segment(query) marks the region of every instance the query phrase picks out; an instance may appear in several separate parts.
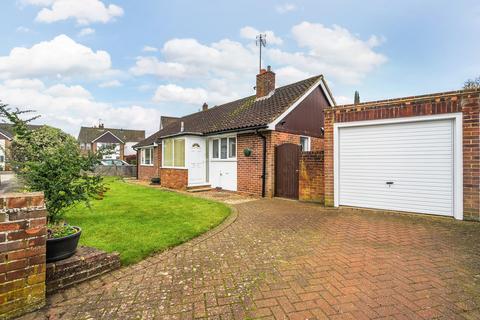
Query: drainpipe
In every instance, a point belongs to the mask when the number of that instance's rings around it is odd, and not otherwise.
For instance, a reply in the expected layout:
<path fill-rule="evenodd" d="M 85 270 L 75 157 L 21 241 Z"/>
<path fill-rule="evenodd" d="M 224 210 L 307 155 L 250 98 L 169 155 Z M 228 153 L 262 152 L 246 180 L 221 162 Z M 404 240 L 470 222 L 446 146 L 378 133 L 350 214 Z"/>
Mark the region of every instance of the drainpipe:
<path fill-rule="evenodd" d="M 262 181 L 262 197 L 265 197 L 266 181 L 266 155 L 267 151 L 266 144 L 266 136 L 265 136 L 257 130 L 256 129 L 256 133 L 262 140 L 263 153 L 262 162 L 262 177 L 261 175 Z"/>

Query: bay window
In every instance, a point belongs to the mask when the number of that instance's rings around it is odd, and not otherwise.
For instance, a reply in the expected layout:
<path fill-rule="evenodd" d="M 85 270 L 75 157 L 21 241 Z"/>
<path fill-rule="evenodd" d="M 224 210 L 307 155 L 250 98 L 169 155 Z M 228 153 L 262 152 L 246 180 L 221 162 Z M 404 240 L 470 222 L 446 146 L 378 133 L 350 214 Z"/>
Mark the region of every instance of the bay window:
<path fill-rule="evenodd" d="M 163 139 L 163 167 L 168 167 L 181 168 L 185 167 L 185 139 L 175 139 Z"/>

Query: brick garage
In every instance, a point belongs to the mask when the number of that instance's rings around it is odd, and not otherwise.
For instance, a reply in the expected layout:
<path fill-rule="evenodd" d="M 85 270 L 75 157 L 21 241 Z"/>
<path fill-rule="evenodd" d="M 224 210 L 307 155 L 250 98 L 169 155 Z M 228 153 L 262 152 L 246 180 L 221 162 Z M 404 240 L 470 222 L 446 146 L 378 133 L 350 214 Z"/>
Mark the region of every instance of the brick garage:
<path fill-rule="evenodd" d="M 479 139 L 480 133 L 479 119 L 480 105 L 480 89 L 471 91 L 459 91 L 372 102 L 329 108 L 325 108 L 325 204 L 329 206 L 335 205 L 335 157 L 334 136 L 335 124 L 342 124 L 351 122 L 394 119 L 407 119 L 413 117 L 447 117 L 458 113 L 463 121 L 463 127 L 458 129 L 462 136 L 461 145 L 456 147 L 463 152 L 463 177 L 463 188 L 459 186 L 459 190 L 463 190 L 463 218 L 470 220 L 480 220 L 480 143 Z"/>
<path fill-rule="evenodd" d="M 0 196 L 0 318 L 11 318 L 32 311 L 41 307 L 45 304 L 45 278 L 46 266 L 45 261 L 46 239 L 46 211 L 42 193 L 31 193 L 27 194 L 7 194 Z"/>

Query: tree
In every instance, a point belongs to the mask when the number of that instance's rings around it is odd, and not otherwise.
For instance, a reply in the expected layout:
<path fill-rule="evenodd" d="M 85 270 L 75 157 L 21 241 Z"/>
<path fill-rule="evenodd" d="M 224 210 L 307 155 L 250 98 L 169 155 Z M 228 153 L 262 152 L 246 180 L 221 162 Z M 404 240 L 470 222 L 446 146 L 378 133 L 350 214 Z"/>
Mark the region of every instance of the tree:
<path fill-rule="evenodd" d="M 354 98 L 354 104 L 359 104 L 360 102 L 360 96 L 358 91 L 355 91 Z"/>
<path fill-rule="evenodd" d="M 101 177 L 93 174 L 94 165 L 100 161 L 101 153 L 90 153 L 86 155 L 82 155 L 76 140 L 71 136 L 58 129 L 46 126 L 33 130 L 28 129 L 27 123 L 36 117 L 22 121 L 21 116 L 29 111 L 11 110 L 5 104 L 0 104 L 0 117 L 6 118 L 13 124 L 14 136 L 11 146 L 11 161 L 13 169 L 25 184 L 28 191 L 44 191 L 45 201 L 48 212 L 48 223 L 53 224 L 61 222 L 66 209 L 79 202 L 84 202 L 88 204 L 90 199 L 96 196 L 104 187 Z"/>
<path fill-rule="evenodd" d="M 469 89 L 480 89 L 480 76 L 475 79 L 469 79 L 466 81 L 465 82 L 463 88 L 464 89 L 468 90 Z"/>

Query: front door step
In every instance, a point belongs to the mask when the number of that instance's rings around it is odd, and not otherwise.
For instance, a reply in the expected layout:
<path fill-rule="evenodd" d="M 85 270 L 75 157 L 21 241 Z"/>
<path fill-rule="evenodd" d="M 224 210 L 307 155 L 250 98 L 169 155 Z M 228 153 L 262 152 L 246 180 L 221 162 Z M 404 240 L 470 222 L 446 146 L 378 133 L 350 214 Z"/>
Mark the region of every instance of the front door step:
<path fill-rule="evenodd" d="M 199 186 L 193 186 L 187 187 L 187 192 L 191 192 L 193 193 L 198 192 L 202 192 L 211 191 L 212 190 L 211 185 L 201 185 Z"/>

